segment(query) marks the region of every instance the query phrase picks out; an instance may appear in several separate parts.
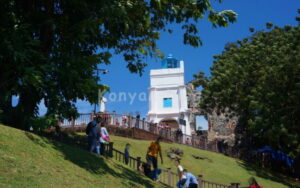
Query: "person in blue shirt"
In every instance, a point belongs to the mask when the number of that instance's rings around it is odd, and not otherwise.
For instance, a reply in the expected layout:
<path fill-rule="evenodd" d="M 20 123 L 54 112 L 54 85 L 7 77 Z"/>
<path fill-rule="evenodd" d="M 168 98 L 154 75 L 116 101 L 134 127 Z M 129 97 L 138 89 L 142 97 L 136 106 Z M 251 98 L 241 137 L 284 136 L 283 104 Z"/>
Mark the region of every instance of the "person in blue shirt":
<path fill-rule="evenodd" d="M 99 130 L 98 125 L 99 124 L 101 120 L 100 117 L 95 117 L 88 125 L 87 131 L 88 135 L 88 148 L 89 152 L 94 152 L 98 154 L 100 154 L 99 141 L 100 134 Z"/>
<path fill-rule="evenodd" d="M 183 171 L 186 178 L 186 183 L 185 181 L 186 188 L 197 188 L 198 186 L 198 181 L 196 177 L 192 174 L 190 173 L 185 169 L 183 170 L 185 171 Z"/>
<path fill-rule="evenodd" d="M 124 160 L 125 158 L 125 164 L 127 165 L 129 162 L 130 154 L 129 153 L 129 149 L 130 145 L 128 142 L 125 147 L 125 152 L 124 150 L 125 155 Z"/>

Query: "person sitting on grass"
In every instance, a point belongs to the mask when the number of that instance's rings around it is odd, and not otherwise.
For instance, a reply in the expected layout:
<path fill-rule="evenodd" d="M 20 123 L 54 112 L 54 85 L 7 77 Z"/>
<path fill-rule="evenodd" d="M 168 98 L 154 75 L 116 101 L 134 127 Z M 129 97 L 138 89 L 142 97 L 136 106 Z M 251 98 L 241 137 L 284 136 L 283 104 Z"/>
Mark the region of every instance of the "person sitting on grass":
<path fill-rule="evenodd" d="M 186 183 L 186 188 L 197 188 L 198 186 L 198 182 L 196 177 L 191 173 L 186 170 L 188 169 L 184 169 L 184 172 L 183 170 L 185 177 L 186 175 L 186 180 L 185 185 Z"/>
<path fill-rule="evenodd" d="M 125 147 L 124 154 L 125 164 L 128 165 L 130 156 L 129 151 L 130 144 L 128 142 Z"/>
<path fill-rule="evenodd" d="M 186 177 L 183 171 L 185 170 L 183 168 L 180 164 L 180 160 L 178 159 L 176 160 L 175 161 L 175 165 L 176 163 L 179 179 L 179 180 L 176 185 L 178 188 L 184 188 L 185 183 L 186 181 Z"/>

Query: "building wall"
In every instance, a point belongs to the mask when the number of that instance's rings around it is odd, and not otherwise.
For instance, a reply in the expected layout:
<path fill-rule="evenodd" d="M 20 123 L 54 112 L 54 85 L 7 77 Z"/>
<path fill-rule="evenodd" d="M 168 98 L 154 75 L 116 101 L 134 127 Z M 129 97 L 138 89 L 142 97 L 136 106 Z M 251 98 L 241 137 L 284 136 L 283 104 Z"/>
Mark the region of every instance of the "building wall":
<path fill-rule="evenodd" d="M 191 129 L 189 126 L 189 113 L 187 105 L 187 97 L 186 88 L 184 82 L 184 62 L 180 60 L 180 68 L 159 69 L 150 71 L 150 77 L 149 100 L 149 105 L 148 120 L 157 123 L 164 119 L 173 119 L 179 122 L 180 115 L 183 114 L 186 121 L 186 126 L 179 126 L 185 134 L 191 135 Z M 172 107 L 164 107 L 163 102 L 165 98 L 172 98 Z"/>

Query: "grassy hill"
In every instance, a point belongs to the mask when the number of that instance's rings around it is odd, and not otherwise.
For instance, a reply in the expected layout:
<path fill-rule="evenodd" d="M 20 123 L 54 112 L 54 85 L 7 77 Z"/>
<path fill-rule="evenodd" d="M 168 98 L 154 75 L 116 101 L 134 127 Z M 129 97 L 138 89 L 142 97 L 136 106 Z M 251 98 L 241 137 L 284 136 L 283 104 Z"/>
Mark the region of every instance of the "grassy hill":
<path fill-rule="evenodd" d="M 284 178 L 285 177 L 276 176 L 268 172 L 243 161 L 228 157 L 221 154 L 216 153 L 198 149 L 182 145 L 176 144 L 172 144 L 162 143 L 163 156 L 164 160 L 164 164 L 162 166 L 159 159 L 159 164 L 162 168 L 166 168 L 171 167 L 173 172 L 176 172 L 176 168 L 173 161 L 167 157 L 167 153 L 170 147 L 178 147 L 184 151 L 184 155 L 181 161 L 182 166 L 190 171 L 196 175 L 202 174 L 205 180 L 212 181 L 224 184 L 229 184 L 232 182 L 238 182 L 242 183 L 242 186 L 248 186 L 248 179 L 252 176 L 257 177 L 258 182 L 264 186 L 264 188 L 279 188 L 296 187 L 300 187 L 299 184 L 297 184 Z M 130 150 L 131 156 L 140 156 L 145 162 L 145 155 L 150 142 L 150 141 L 137 140 L 114 136 L 113 135 L 111 140 L 114 142 L 114 148 L 123 151 L 126 143 L 130 143 L 132 146 Z M 206 160 L 201 160 L 193 158 L 192 155 L 195 155 L 208 158 L 212 161 Z"/>
<path fill-rule="evenodd" d="M 5 126 L 0 125 L 0 187 L 97 187 L 106 188 L 129 187 L 163 187 L 162 185 L 154 183 L 135 171 L 125 166 L 110 159 L 106 159 L 87 152 L 81 149 L 50 140 L 46 138 Z"/>

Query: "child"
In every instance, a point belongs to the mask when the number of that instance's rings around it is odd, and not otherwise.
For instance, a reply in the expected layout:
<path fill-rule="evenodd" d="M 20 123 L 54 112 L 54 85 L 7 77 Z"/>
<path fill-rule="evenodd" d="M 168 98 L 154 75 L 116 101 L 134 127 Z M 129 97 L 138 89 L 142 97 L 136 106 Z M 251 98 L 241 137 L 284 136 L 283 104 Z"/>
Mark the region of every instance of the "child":
<path fill-rule="evenodd" d="M 130 154 L 129 153 L 129 149 L 130 145 L 128 142 L 125 147 L 125 152 L 124 150 L 125 156 L 125 164 L 127 165 L 129 162 Z"/>

